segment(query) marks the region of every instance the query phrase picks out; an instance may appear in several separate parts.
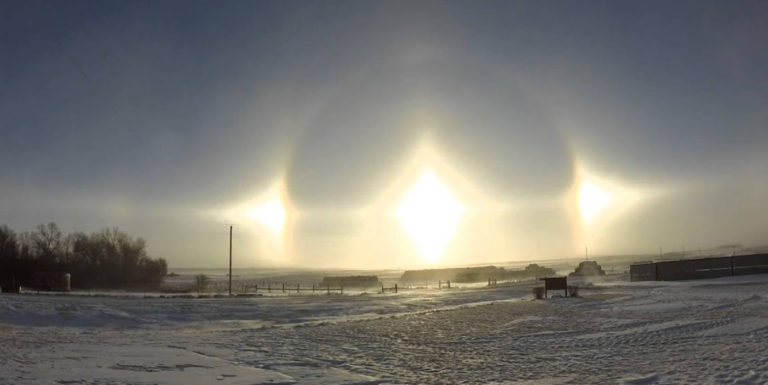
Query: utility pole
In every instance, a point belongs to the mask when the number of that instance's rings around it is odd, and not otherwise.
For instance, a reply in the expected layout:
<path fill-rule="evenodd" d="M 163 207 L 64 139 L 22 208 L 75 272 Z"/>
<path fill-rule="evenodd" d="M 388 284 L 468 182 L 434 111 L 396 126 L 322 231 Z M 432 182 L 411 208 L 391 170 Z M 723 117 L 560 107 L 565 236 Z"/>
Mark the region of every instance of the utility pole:
<path fill-rule="evenodd" d="M 585 246 L 585 261 L 589 260 L 588 259 L 588 248 L 589 247 Z"/>
<path fill-rule="evenodd" d="M 232 235 L 233 227 L 234 226 L 230 225 L 229 232 L 229 285 L 228 289 L 230 297 L 232 294 Z"/>

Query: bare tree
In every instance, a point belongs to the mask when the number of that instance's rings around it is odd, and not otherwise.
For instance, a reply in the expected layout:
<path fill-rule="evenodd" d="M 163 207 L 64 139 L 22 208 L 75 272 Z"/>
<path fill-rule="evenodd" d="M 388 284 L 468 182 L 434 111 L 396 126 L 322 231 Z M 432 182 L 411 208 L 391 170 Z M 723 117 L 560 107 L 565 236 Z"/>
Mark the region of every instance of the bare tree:
<path fill-rule="evenodd" d="M 0 228 L 0 260 L 7 259 L 16 258 L 18 254 L 18 244 L 17 237 L 14 231 L 3 224 Z"/>
<path fill-rule="evenodd" d="M 62 240 L 62 234 L 58 227 L 55 223 L 51 222 L 46 225 L 42 224 L 37 226 L 36 231 L 30 235 L 38 257 L 46 264 L 52 265 L 57 262 L 61 254 Z"/>

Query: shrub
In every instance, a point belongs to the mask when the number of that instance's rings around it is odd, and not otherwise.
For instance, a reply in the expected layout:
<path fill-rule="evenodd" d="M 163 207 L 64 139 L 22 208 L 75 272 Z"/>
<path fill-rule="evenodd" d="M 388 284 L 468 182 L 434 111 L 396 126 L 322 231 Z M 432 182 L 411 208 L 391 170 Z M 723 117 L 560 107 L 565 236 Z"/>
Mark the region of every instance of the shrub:
<path fill-rule="evenodd" d="M 203 274 L 199 274 L 194 277 L 196 278 L 195 279 L 194 290 L 198 292 L 199 293 L 203 291 L 207 288 L 209 281 L 209 277 Z"/>

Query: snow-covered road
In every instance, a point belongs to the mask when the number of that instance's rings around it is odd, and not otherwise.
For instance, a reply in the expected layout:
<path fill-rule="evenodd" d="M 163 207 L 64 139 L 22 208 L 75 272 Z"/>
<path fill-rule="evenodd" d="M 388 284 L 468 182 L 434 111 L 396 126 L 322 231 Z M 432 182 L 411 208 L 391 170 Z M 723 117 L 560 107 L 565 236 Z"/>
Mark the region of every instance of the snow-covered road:
<path fill-rule="evenodd" d="M 0 295 L 0 384 L 260 384 L 507 383 L 512 384 L 661 383 L 678 384 L 735 383 L 768 384 L 768 278 L 755 276 L 704 281 L 664 283 L 613 283 L 582 289 L 583 298 L 558 298 L 546 301 L 531 300 L 526 287 L 510 288 L 417 291 L 387 295 L 332 296 L 294 296 L 269 298 L 159 299 L 90 298 L 19 295 Z"/>

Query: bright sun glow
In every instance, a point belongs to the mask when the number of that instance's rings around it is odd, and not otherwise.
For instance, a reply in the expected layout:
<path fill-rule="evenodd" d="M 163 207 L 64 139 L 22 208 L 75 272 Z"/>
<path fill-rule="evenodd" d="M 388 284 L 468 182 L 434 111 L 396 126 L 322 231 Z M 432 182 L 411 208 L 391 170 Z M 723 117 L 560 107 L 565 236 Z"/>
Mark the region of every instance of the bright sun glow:
<path fill-rule="evenodd" d="M 593 183 L 588 181 L 585 181 L 580 183 L 578 194 L 578 204 L 580 213 L 582 218 L 585 222 L 589 222 L 593 220 L 607 205 L 611 203 L 612 199 L 610 194 Z"/>
<path fill-rule="evenodd" d="M 253 209 L 250 213 L 251 217 L 257 220 L 277 234 L 281 233 L 285 224 L 286 212 L 283 203 L 279 197 L 276 197 Z"/>
<path fill-rule="evenodd" d="M 410 235 L 417 244 L 423 259 L 427 262 L 434 262 L 439 261 L 446 243 L 455 232 L 463 212 L 463 207 L 455 198 L 451 191 L 435 177 L 431 171 L 426 171 L 402 201 L 397 211 L 397 215 Z"/>

